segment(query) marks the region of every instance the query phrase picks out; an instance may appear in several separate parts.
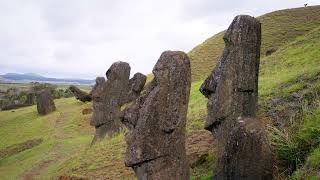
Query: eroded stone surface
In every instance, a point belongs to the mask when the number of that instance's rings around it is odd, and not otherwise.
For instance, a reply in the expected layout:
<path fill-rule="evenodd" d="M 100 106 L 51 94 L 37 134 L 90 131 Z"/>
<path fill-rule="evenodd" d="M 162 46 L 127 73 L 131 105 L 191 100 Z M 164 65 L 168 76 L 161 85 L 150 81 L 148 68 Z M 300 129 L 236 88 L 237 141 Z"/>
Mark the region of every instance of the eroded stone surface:
<path fill-rule="evenodd" d="M 113 63 L 106 73 L 107 79 L 106 81 L 104 77 L 96 77 L 96 83 L 91 92 L 93 101 L 93 115 L 90 124 L 96 128 L 96 133 L 94 138 L 93 143 L 98 139 L 103 138 L 107 134 L 111 135 L 118 131 L 121 125 L 119 117 L 121 106 L 125 105 L 124 104 L 132 101 L 139 95 L 143 88 L 146 80 L 146 76 L 140 73 L 135 74 L 133 78 L 129 80 L 130 72 L 130 67 L 128 63 L 119 61 L 120 62 Z"/>
<path fill-rule="evenodd" d="M 206 129 L 211 131 L 228 118 L 236 118 L 240 116 L 255 116 L 258 91 L 258 79 L 261 38 L 261 25 L 255 18 L 243 15 L 235 18 L 224 35 L 225 48 L 217 66 L 201 86 L 200 91 L 209 99 L 208 108 L 208 117 L 206 123 Z"/>
<path fill-rule="evenodd" d="M 258 79 L 261 41 L 261 26 L 258 20 L 250 16 L 242 15 L 234 18 L 233 22 L 229 27 L 224 36 L 225 48 L 218 64 L 202 85 L 200 89 L 201 93 L 209 99 L 207 107 L 208 113 L 205 128 L 215 134 L 218 142 L 218 164 L 215 173 L 215 179 L 268 179 L 273 177 L 270 176 L 271 168 L 271 151 L 265 138 L 264 129 L 259 124 L 258 119 L 255 119 L 256 114 L 258 91 Z M 244 119 L 242 117 L 252 117 L 256 123 L 249 123 L 252 127 L 253 131 L 247 129 L 247 123 L 239 123 L 238 119 Z M 252 161 L 260 162 L 262 163 L 252 163 Z M 252 169 L 257 169 L 256 173 Z M 266 161 L 259 161 L 262 159 Z"/>
<path fill-rule="evenodd" d="M 128 127 L 129 131 L 126 136 L 127 148 L 125 165 L 133 168 L 139 180 L 156 179 L 169 179 L 182 180 L 189 179 L 189 170 L 186 158 L 185 143 L 185 132 L 187 109 L 189 97 L 191 78 L 190 62 L 188 57 L 185 53 L 176 51 L 165 51 L 160 57 L 153 70 L 154 78 L 147 86 L 145 90 L 135 103 L 123 111 L 122 118 L 123 123 Z"/>
<path fill-rule="evenodd" d="M 220 129 L 216 135 L 218 139 L 219 143 L 217 144 L 218 158 L 214 179 L 231 180 L 237 179 L 242 180 L 269 180 L 273 179 L 272 172 L 273 165 L 271 148 L 268 142 L 263 124 L 256 118 L 239 118 L 236 120 L 228 120 L 221 125 Z"/>
<path fill-rule="evenodd" d="M 39 114 L 44 115 L 45 115 L 51 112 L 56 110 L 56 109 L 51 92 L 47 89 L 42 89 L 44 90 L 39 91 L 36 98 L 37 102 L 37 110 Z"/>

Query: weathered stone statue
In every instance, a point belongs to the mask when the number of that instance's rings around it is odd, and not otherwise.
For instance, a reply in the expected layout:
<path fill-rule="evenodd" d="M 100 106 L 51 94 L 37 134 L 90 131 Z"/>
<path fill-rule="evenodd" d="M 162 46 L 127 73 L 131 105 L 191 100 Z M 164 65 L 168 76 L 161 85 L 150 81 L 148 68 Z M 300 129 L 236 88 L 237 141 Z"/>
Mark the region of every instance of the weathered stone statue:
<path fill-rule="evenodd" d="M 32 92 L 29 90 L 26 95 L 26 99 L 24 103 L 24 104 L 29 105 L 33 105 L 34 104 L 35 94 L 36 93 Z"/>
<path fill-rule="evenodd" d="M 93 101 L 93 115 L 90 124 L 96 128 L 96 133 L 94 138 L 92 144 L 98 139 L 100 139 L 104 137 L 108 134 L 112 135 L 120 129 L 121 123 L 119 117 L 121 106 L 135 99 L 139 95 L 143 88 L 146 81 L 146 76 L 140 73 L 135 74 L 133 78 L 129 80 L 130 72 L 130 67 L 128 63 L 118 61 L 120 62 L 113 63 L 106 73 L 107 81 L 102 77 L 96 77 L 96 83 L 91 92 Z"/>
<path fill-rule="evenodd" d="M 209 99 L 207 107 L 208 113 L 205 128 L 213 133 L 216 137 L 218 141 L 218 162 L 215 174 L 214 179 L 230 180 L 237 179 L 272 179 L 272 164 L 271 151 L 265 135 L 263 126 L 259 120 L 255 118 L 256 114 L 258 91 L 258 80 L 261 38 L 261 26 L 258 20 L 253 17 L 244 15 L 236 16 L 224 36 L 225 48 L 218 64 L 213 71 L 201 86 L 200 91 L 204 95 Z"/>
<path fill-rule="evenodd" d="M 83 102 L 90 102 L 92 99 L 91 94 L 89 94 L 81 90 L 77 87 L 73 85 L 72 84 L 69 88 L 71 92 L 72 92 L 76 99 L 77 99 Z"/>
<path fill-rule="evenodd" d="M 188 57 L 185 53 L 177 51 L 165 51 L 160 57 L 153 70 L 154 78 L 147 86 L 140 97 L 130 106 L 125 109 L 122 113 L 122 121 L 130 131 L 126 135 L 127 148 L 125 161 L 125 165 L 133 168 L 139 180 L 170 180 L 185 180 L 189 179 L 189 169 L 186 158 L 185 143 L 186 120 L 191 80 L 190 62 Z"/>
<path fill-rule="evenodd" d="M 56 109 L 51 92 L 47 89 L 43 89 L 38 92 L 36 97 L 37 105 L 37 110 L 39 114 L 44 115 L 45 115 L 51 112 L 56 110 Z"/>

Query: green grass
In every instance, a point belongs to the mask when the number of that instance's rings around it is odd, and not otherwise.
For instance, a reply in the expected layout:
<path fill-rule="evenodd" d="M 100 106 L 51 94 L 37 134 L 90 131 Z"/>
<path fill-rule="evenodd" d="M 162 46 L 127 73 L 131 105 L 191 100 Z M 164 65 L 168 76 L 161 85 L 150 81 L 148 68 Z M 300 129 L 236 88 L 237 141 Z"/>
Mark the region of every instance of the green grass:
<path fill-rule="evenodd" d="M 306 75 L 311 76 L 320 72 L 320 32 L 320 28 L 316 28 L 305 35 L 299 37 L 292 42 L 288 43 L 282 47 L 276 52 L 270 56 L 261 59 L 261 65 L 259 81 L 259 95 L 264 96 L 272 93 L 277 86 L 287 82 L 292 81 L 296 79 L 300 76 Z M 288 93 L 297 89 L 301 89 L 304 87 L 300 84 L 296 82 L 292 87 L 287 89 Z"/>
<path fill-rule="evenodd" d="M 35 172 L 35 177 L 49 179 L 56 174 L 57 165 L 62 163 L 68 159 L 70 155 L 77 151 L 80 147 L 87 146 L 90 142 L 92 138 L 92 128 L 87 125 L 89 122 L 89 115 L 85 116 L 81 114 L 81 109 L 88 106 L 88 104 L 82 104 L 72 98 L 60 99 L 55 101 L 58 110 L 45 116 L 41 116 L 37 114 L 35 106 L 23 108 L 12 111 L 4 111 L 0 112 L 0 149 L 3 149 L 12 145 L 24 142 L 28 140 L 42 137 L 43 141 L 40 145 L 5 158 L 0 158 L 0 173 L 1 179 L 17 179 L 28 173 L 28 171 L 37 171 L 36 169 L 40 169 L 39 172 Z"/>
<path fill-rule="evenodd" d="M 5 83 L 1 82 L 0 85 L 0 89 L 1 91 L 5 91 L 10 88 L 18 88 L 22 90 L 26 91 L 31 87 L 31 83 Z M 89 85 L 78 85 L 76 86 L 83 90 L 88 92 L 89 91 L 93 88 Z M 57 84 L 58 87 L 56 88 L 61 89 L 66 89 L 71 85 L 65 84 Z"/>
<path fill-rule="evenodd" d="M 304 116 L 299 121 L 295 121 L 288 129 L 280 129 L 273 127 L 269 128 L 270 133 L 270 137 L 272 144 L 275 149 L 276 157 L 281 161 L 288 167 L 293 168 L 293 170 L 303 167 L 306 160 L 307 159 L 305 166 L 309 168 L 317 169 L 320 165 L 320 152 L 318 148 L 320 144 L 320 109 L 318 106 L 316 109 L 308 110 L 303 111 Z M 287 168 L 283 170 L 283 174 L 290 174 L 293 172 L 286 172 Z M 299 171 L 294 174 L 298 175 L 302 175 Z"/>

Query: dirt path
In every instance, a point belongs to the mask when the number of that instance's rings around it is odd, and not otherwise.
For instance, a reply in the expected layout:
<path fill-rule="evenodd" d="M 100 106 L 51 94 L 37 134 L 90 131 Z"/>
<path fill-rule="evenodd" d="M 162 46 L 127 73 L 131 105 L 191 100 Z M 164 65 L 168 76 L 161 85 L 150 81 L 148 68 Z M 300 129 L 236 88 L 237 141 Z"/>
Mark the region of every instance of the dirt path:
<path fill-rule="evenodd" d="M 21 178 L 19 179 L 26 180 L 30 180 L 37 179 L 37 178 L 41 173 L 42 172 L 46 171 L 52 163 L 63 160 L 66 157 L 64 157 L 58 153 L 61 151 L 62 146 L 58 144 L 55 144 L 48 154 L 50 154 L 49 157 L 51 157 L 50 160 L 43 160 L 33 165 L 31 169 L 29 169 L 22 173 Z M 54 133 L 52 134 L 52 138 L 56 139 L 60 139 L 65 138 L 63 130 L 62 128 L 65 122 L 66 118 L 66 113 L 60 112 L 60 114 L 56 117 L 58 118 L 49 119 L 47 124 L 48 128 L 52 128 L 54 129 Z"/>
<path fill-rule="evenodd" d="M 49 166 L 53 160 L 48 160 L 46 161 L 42 161 L 34 166 L 33 167 L 31 170 L 24 172 L 21 179 L 24 180 L 31 180 L 35 179 L 35 177 L 39 176 L 41 172 L 42 171 L 49 167 Z"/>

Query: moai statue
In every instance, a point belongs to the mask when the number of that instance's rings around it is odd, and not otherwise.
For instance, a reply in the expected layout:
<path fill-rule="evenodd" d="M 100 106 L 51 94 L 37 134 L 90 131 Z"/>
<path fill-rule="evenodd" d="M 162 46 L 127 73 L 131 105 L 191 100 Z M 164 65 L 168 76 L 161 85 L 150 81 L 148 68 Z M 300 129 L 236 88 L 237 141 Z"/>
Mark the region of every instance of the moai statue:
<path fill-rule="evenodd" d="M 25 100 L 24 104 L 29 105 L 33 105 L 34 104 L 34 100 L 35 94 L 31 92 L 27 92 L 26 98 L 26 102 Z"/>
<path fill-rule="evenodd" d="M 191 77 L 190 62 L 188 57 L 185 53 L 177 51 L 165 51 L 160 57 L 153 70 L 154 78 L 147 86 L 140 97 L 130 106 L 125 109 L 122 113 L 122 121 L 130 131 L 126 135 L 127 148 L 125 160 L 125 166 L 132 167 L 136 175 L 139 180 L 185 180 L 189 179 L 189 169 L 186 158 L 185 143 L 186 120 L 189 97 L 191 81 Z"/>
<path fill-rule="evenodd" d="M 44 115 L 45 115 L 51 112 L 56 110 L 56 109 L 51 92 L 47 89 L 43 89 L 38 92 L 36 97 L 37 105 L 37 110 L 39 114 Z"/>
<path fill-rule="evenodd" d="M 215 174 L 214 179 L 224 180 L 243 179 L 272 179 L 272 163 L 271 150 L 265 135 L 264 128 L 260 121 L 256 117 L 256 113 L 258 93 L 258 79 L 260 55 L 261 37 L 261 23 L 253 17 L 245 15 L 236 16 L 224 36 L 225 48 L 218 64 L 209 76 L 200 87 L 201 93 L 209 99 L 207 107 L 208 113 L 205 128 L 213 133 L 216 137 L 218 141 L 218 162 Z"/>
<path fill-rule="evenodd" d="M 81 90 L 77 87 L 73 85 L 72 84 L 69 88 L 69 89 L 75 97 L 77 99 L 83 102 L 90 102 L 92 99 L 91 94 L 89 94 Z"/>
<path fill-rule="evenodd" d="M 121 108 L 124 104 L 128 103 L 134 99 L 142 90 L 146 81 L 146 76 L 138 72 L 134 77 L 138 76 L 139 78 L 129 80 L 130 72 L 130 67 L 128 63 L 118 61 L 120 62 L 113 63 L 106 73 L 107 81 L 103 77 L 99 77 L 96 79 L 96 83 L 91 92 L 93 101 L 93 115 L 90 124 L 96 128 L 96 133 L 94 138 L 91 144 L 94 144 L 96 140 L 104 137 L 108 134 L 111 135 L 118 131 L 121 126 L 121 122 L 119 116 Z M 136 88 L 129 88 L 134 87 Z"/>

